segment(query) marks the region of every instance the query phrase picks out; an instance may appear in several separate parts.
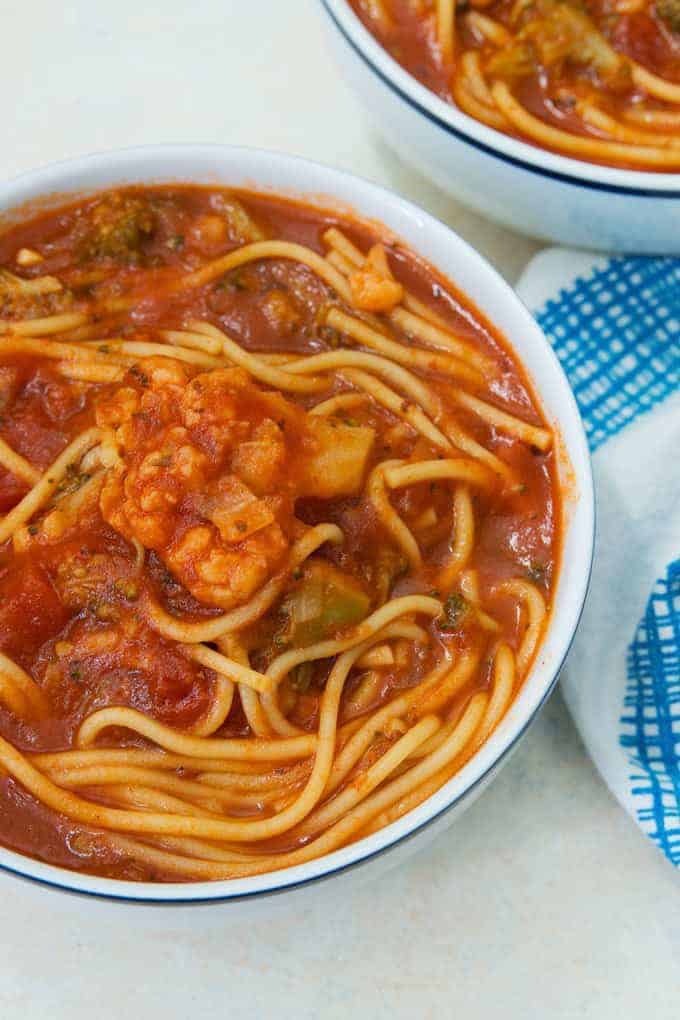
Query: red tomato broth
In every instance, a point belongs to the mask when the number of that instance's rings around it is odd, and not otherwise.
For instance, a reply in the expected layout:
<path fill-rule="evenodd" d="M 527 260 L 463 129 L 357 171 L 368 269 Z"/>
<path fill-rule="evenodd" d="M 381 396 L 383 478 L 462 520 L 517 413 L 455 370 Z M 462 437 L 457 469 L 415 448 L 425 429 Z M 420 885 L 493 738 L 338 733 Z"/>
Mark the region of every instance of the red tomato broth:
<path fill-rule="evenodd" d="M 210 705 L 216 676 L 151 629 L 139 608 L 149 593 L 168 611 L 190 621 L 211 619 L 224 609 L 195 596 L 163 559 L 167 550 L 148 551 L 141 576 L 135 575 L 135 552 L 128 533 L 104 519 L 97 503 L 57 542 L 31 541 L 25 552 L 14 553 L 11 540 L 0 548 L 0 649 L 30 673 L 49 698 L 50 714 L 45 720 L 21 720 L 0 703 L 0 734 L 27 753 L 73 749 L 78 727 L 93 710 L 114 705 L 130 706 L 180 731 L 190 730 Z M 112 337 L 159 342 L 158 329 L 178 329 L 197 318 L 222 328 L 247 351 L 311 354 L 337 349 L 338 337 L 318 323 L 330 290 L 304 266 L 281 259 L 255 262 L 193 290 L 177 290 L 184 274 L 239 246 L 235 238 L 201 240 L 206 222 L 234 193 L 189 185 L 115 192 L 111 203 L 137 203 L 154 218 L 154 229 L 134 239 L 133 258 L 87 250 L 88 229 L 103 199 L 99 195 L 15 225 L 0 235 L 0 265 L 16 273 L 16 253 L 25 247 L 41 254 L 40 265 L 22 272 L 26 279 L 55 274 L 69 294 L 35 301 L 36 314 L 92 308 L 99 341 Z M 467 568 L 478 571 L 481 602 L 496 607 L 501 639 L 517 649 L 525 624 L 515 602 L 494 590 L 506 578 L 530 576 L 540 588 L 549 607 L 559 561 L 561 506 L 554 451 L 542 452 L 485 423 L 465 408 L 456 407 L 456 421 L 514 471 L 522 484 L 512 492 L 476 490 L 472 495 L 478 536 Z M 304 244 L 324 255 L 323 233 L 335 225 L 362 251 L 383 240 L 394 277 L 445 321 L 448 328 L 491 360 L 496 368 L 489 395 L 508 411 L 539 427 L 544 424 L 529 382 L 502 337 L 449 281 L 377 227 L 278 197 L 239 192 L 236 197 L 264 235 Z M 141 446 L 178 421 L 162 387 L 148 390 L 145 361 L 129 370 L 122 382 L 95 385 L 60 377 L 46 358 L 2 355 L 0 386 L 6 374 L 0 435 L 30 462 L 43 470 L 74 437 L 92 425 L 121 387 L 148 405 L 139 413 L 130 464 L 139 461 Z M 363 493 L 327 500 L 302 491 L 306 442 L 297 431 L 297 415 L 325 397 L 346 390 L 336 384 L 325 396 L 285 394 L 294 428 L 283 429 L 288 459 L 276 493 L 264 497 L 288 546 L 306 525 L 330 522 L 342 527 L 343 543 L 323 546 L 317 557 L 341 570 L 375 602 L 384 551 L 392 542 Z M 37 803 L 12 777 L 0 779 L 0 841 L 6 846 L 51 863 L 108 876 L 164 881 L 173 876 L 110 849 L 94 833 Z M 452 521 L 449 482 L 410 485 L 394 494 L 394 506 L 410 526 L 431 506 L 438 523 L 423 534 L 423 567 L 393 581 L 390 596 L 431 592 L 446 556 Z M 387 668 L 365 714 L 417 683 L 441 657 L 487 641 L 481 628 L 468 620 L 443 632 L 429 624 L 430 645 L 410 648 L 405 665 Z M 349 411 L 356 425 L 372 428 L 377 436 L 365 471 L 385 459 L 441 455 L 391 412 L 370 401 Z M 291 724 L 314 732 L 330 661 L 314 665 L 309 686 L 296 694 L 286 680 L 284 695 Z M 279 602 L 246 632 L 254 668 L 264 670 L 275 655 L 275 640 L 282 627 Z M 188 436 L 204 456 L 203 487 L 217 477 L 226 455 L 206 440 L 204 419 Z M 188 489 L 176 511 L 179 530 L 200 526 L 204 509 Z M 251 736 L 239 699 L 235 697 L 219 737 Z M 488 651 L 474 677 L 456 697 L 462 707 L 474 692 L 489 687 L 490 661 Z M 28 488 L 6 471 L 0 478 L 0 497 L 8 510 Z M 108 747 L 151 747 L 130 731 L 112 729 L 99 744 Z M 241 394 L 240 418 L 256 422 L 260 387 Z M 362 678 L 356 673 L 349 677 L 340 712 L 340 724 L 354 717 L 348 705 Z M 264 851 L 299 845 L 295 833 L 259 844 Z M 447 403 L 449 382 L 430 373 L 427 384 Z M 213 370 L 181 365 L 187 387 Z M 392 334 L 408 347 L 413 342 L 393 326 Z M 10 316 L 0 294 L 0 318 Z M 96 790 L 90 799 L 107 803 Z M 283 562 L 277 553 L 272 570 Z"/>

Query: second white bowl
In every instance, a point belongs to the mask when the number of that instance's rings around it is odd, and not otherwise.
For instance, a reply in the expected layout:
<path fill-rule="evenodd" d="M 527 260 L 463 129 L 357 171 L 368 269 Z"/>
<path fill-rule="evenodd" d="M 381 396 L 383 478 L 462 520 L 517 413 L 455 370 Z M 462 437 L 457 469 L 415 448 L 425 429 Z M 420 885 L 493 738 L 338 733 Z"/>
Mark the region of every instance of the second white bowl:
<path fill-rule="evenodd" d="M 485 126 L 436 96 L 401 67 L 370 34 L 345 0 L 321 0 L 331 48 L 341 71 L 386 140 L 404 160 L 464 204 L 505 226 L 537 238 L 583 248 L 643 254 L 680 254 L 680 174 L 642 172 L 594 165 L 548 152 Z"/>

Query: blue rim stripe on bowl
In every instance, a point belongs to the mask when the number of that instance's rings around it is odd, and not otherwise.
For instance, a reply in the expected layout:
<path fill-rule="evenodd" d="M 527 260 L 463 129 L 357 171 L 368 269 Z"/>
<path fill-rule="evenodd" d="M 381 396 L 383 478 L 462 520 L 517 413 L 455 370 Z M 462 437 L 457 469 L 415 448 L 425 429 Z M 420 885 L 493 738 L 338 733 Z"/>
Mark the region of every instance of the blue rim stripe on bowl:
<path fill-rule="evenodd" d="M 671 199 L 680 200 L 680 183 L 677 190 L 659 189 L 609 184 L 603 182 L 587 181 L 567 174 L 537 166 L 518 158 L 502 152 L 456 128 L 426 108 L 408 94 L 382 71 L 370 58 L 348 33 L 339 21 L 326 0 L 321 0 L 324 10 L 351 49 L 383 83 L 391 91 L 410 107 L 446 133 L 494 158 L 534 174 L 556 180 L 577 188 L 630 196 Z M 392 57 L 385 51 L 387 58 L 394 62 Z"/>

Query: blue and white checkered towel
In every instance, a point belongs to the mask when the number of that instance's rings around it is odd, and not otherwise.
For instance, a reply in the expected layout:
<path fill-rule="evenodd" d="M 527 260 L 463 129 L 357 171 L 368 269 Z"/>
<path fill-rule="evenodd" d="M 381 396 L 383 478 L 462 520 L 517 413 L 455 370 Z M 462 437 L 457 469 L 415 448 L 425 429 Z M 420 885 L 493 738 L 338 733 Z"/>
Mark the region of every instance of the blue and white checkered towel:
<path fill-rule="evenodd" d="M 554 248 L 537 256 L 525 271 L 518 289 L 554 346 L 577 396 L 593 455 L 598 519 L 593 582 L 583 621 L 562 682 L 567 703 L 592 758 L 615 795 L 639 825 L 675 865 L 680 867 L 680 260 L 665 258 L 601 258 Z"/>

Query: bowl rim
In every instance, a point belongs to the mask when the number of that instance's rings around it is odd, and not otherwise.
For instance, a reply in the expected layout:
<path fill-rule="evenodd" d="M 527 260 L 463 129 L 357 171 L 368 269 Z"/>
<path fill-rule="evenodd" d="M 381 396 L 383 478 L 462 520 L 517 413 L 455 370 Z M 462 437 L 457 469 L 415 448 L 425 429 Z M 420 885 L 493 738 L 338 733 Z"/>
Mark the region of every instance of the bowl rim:
<path fill-rule="evenodd" d="M 519 169 L 577 187 L 619 195 L 664 198 L 680 198 L 680 173 L 630 170 L 587 162 L 566 156 L 538 147 L 481 123 L 435 94 L 401 66 L 369 31 L 346 0 L 319 0 L 331 23 L 355 53 L 387 88 L 436 127 L 460 141 L 490 156 Z"/>
<path fill-rule="evenodd" d="M 577 552 L 578 563 L 568 587 L 569 601 L 563 607 L 557 649 L 538 690 L 523 708 L 520 721 L 504 719 L 495 732 L 457 774 L 415 809 L 372 835 L 307 863 L 253 877 L 212 882 L 157 883 L 124 881 L 68 870 L 0 846 L 0 871 L 58 890 L 105 900 L 166 906 L 195 905 L 265 898 L 320 882 L 365 864 L 410 841 L 481 788 L 520 741 L 556 685 L 581 618 L 591 576 L 595 535 L 595 512 L 592 467 L 585 433 L 575 399 L 557 356 L 534 318 L 499 272 L 450 228 L 396 193 L 357 176 L 311 160 L 267 150 L 226 145 L 189 143 L 174 145 L 152 145 L 101 152 L 51 163 L 0 184 L 0 214 L 19 209 L 28 201 L 49 197 L 50 202 L 130 183 L 210 183 L 240 186 L 304 199 L 326 210 L 335 203 L 344 211 L 361 204 L 357 216 L 376 221 L 398 220 L 416 227 L 424 245 L 427 236 L 446 242 L 458 264 L 468 262 L 492 299 L 492 295 L 519 319 L 538 353 L 531 356 L 547 370 L 563 404 L 556 423 L 569 421 L 572 433 L 569 454 L 576 483 L 584 542 Z M 533 381 L 533 366 L 524 354 L 521 360 L 540 401 L 544 394 Z M 263 184 L 272 174 L 291 178 L 295 184 Z M 449 269 L 441 271 L 465 292 Z M 549 628 L 557 632 L 557 617 L 553 614 Z M 493 317 L 482 305 L 479 310 L 493 322 Z M 387 222 L 388 229 L 398 236 L 400 230 Z M 418 252 L 418 242 L 410 241 L 407 245 Z M 77 182 L 92 178 L 93 186 Z M 502 329 L 512 349 L 513 339 Z M 565 571 L 562 559 L 560 583 Z M 169 167 L 159 174 L 158 166 Z"/>

